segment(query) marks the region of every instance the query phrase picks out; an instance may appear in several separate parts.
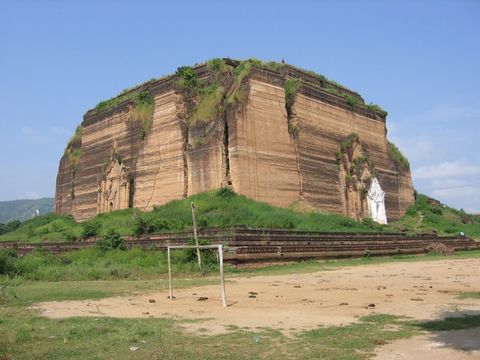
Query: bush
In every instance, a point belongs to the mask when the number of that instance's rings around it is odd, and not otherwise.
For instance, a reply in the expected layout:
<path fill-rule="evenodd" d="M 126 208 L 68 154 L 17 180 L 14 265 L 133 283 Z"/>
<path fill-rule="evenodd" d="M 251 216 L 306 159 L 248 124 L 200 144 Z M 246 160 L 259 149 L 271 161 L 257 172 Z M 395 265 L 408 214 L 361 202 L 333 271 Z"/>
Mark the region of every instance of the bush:
<path fill-rule="evenodd" d="M 14 275 L 16 272 L 16 261 L 17 255 L 15 251 L 11 249 L 1 249 L 0 252 L 0 275 Z"/>
<path fill-rule="evenodd" d="M 299 79 L 291 78 L 290 78 L 285 81 L 284 87 L 285 95 L 285 106 L 287 109 L 287 111 L 291 112 L 291 109 L 295 101 L 296 94 L 298 90 L 301 85 L 301 81 Z"/>
<path fill-rule="evenodd" d="M 146 234 L 152 234 L 169 230 L 172 228 L 172 224 L 167 220 L 154 217 L 152 214 L 144 214 L 136 218 L 134 225 L 134 235 L 138 236 Z"/>
<path fill-rule="evenodd" d="M 234 197 L 236 194 L 233 189 L 232 189 L 229 187 L 221 187 L 223 188 L 219 189 L 217 193 L 220 197 L 225 198 Z"/>
<path fill-rule="evenodd" d="M 217 259 L 216 258 L 216 249 L 201 249 L 200 251 L 201 253 L 202 265 L 208 266 L 209 265 L 216 264 Z M 196 249 L 187 249 L 185 252 L 185 256 L 183 261 L 189 263 L 197 263 L 197 258 Z M 210 242 L 208 240 L 198 239 L 199 245 L 210 245 Z M 188 242 L 188 245 L 195 246 L 195 239 L 191 238 Z"/>
<path fill-rule="evenodd" d="M 64 235 L 65 240 L 69 242 L 73 242 L 78 240 L 78 236 L 71 231 L 67 231 Z"/>
<path fill-rule="evenodd" d="M 22 223 L 18 220 L 15 220 L 8 222 L 5 224 L 0 224 L 0 235 L 2 235 L 14 231 L 20 227 Z"/>
<path fill-rule="evenodd" d="M 207 217 L 202 215 L 199 219 L 198 222 L 199 227 L 202 228 L 207 228 L 208 226 L 208 219 Z"/>
<path fill-rule="evenodd" d="M 392 158 L 397 164 L 399 167 L 405 171 L 410 171 L 410 165 L 408 160 L 394 143 L 388 141 L 388 146 L 389 152 Z"/>
<path fill-rule="evenodd" d="M 91 220 L 82 224 L 82 237 L 85 238 L 91 237 L 97 235 L 101 227 L 101 225 L 100 221 L 96 220 Z"/>
<path fill-rule="evenodd" d="M 353 108 L 356 106 L 357 106 L 358 102 L 357 98 L 354 97 L 348 94 L 343 94 L 343 96 L 347 104 Z"/>
<path fill-rule="evenodd" d="M 98 248 L 103 251 L 114 250 L 118 249 L 119 250 L 126 250 L 126 247 L 119 233 L 113 229 L 112 229 L 108 231 L 108 233 L 102 238 L 104 239 L 100 240 L 96 243 L 97 247 Z"/>

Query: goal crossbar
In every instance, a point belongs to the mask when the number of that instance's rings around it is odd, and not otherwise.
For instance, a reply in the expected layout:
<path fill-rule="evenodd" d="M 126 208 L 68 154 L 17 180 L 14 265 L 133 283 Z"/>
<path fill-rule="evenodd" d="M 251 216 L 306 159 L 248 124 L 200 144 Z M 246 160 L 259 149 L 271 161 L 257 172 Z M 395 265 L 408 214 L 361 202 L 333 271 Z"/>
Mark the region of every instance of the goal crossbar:
<path fill-rule="evenodd" d="M 197 249 L 195 250 L 204 249 L 218 249 L 219 257 L 219 265 L 220 277 L 221 293 L 222 303 L 223 307 L 227 307 L 227 303 L 226 296 L 224 280 L 223 257 L 223 247 L 222 243 L 217 245 L 177 245 L 167 246 L 168 273 L 169 277 L 169 296 L 170 300 L 174 300 L 173 295 L 172 278 L 171 255 L 171 250 L 180 249 Z"/>

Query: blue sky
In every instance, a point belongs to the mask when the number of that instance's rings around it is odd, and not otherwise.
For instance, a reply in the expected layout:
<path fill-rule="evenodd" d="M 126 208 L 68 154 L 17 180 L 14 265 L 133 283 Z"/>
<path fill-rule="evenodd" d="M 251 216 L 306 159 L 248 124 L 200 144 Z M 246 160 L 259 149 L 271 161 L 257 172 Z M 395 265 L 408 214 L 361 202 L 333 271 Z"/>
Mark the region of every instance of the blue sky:
<path fill-rule="evenodd" d="M 126 88 L 154 77 L 174 72 L 177 66 L 201 62 L 213 57 L 258 58 L 264 60 L 280 60 L 318 72 L 359 92 L 369 102 L 378 103 L 388 111 L 388 135 L 410 159 L 415 188 L 453 206 L 475 212 L 480 212 L 480 72 L 480 1 L 202 1 L 59 1 L 0 1 L 0 152 L 2 156 L 0 171 L 0 200 L 53 196 L 58 163 L 67 142 L 86 110 Z"/>

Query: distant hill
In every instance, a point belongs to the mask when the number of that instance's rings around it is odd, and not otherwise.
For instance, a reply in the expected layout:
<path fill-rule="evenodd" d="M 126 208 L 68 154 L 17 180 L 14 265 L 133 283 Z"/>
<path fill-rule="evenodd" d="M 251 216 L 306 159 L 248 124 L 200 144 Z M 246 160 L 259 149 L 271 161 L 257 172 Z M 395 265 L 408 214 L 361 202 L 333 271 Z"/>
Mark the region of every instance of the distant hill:
<path fill-rule="evenodd" d="M 28 220 L 34 217 L 37 209 L 38 209 L 40 215 L 44 215 L 53 211 L 55 198 L 40 198 L 42 199 L 30 200 L 20 200 L 4 201 L 0 201 L 0 223 L 6 223 L 13 220 L 18 220 L 23 221 Z"/>

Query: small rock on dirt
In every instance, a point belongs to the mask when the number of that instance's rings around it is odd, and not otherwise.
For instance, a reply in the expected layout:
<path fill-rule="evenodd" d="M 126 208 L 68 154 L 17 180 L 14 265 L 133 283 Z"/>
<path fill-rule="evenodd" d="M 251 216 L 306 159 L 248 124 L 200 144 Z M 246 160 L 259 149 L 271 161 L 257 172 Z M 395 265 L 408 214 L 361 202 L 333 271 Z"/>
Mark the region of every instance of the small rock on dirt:
<path fill-rule="evenodd" d="M 343 306 L 350 305 L 348 303 L 344 302 L 343 302 L 339 304 L 339 306 Z"/>
<path fill-rule="evenodd" d="M 132 346 L 131 348 L 130 346 L 130 351 L 138 351 L 139 349 L 139 347 Z"/>
<path fill-rule="evenodd" d="M 149 303 L 156 303 L 156 300 L 154 299 L 149 299 Z"/>
<path fill-rule="evenodd" d="M 208 297 L 200 297 L 196 300 L 199 301 L 204 301 L 208 300 Z"/>

